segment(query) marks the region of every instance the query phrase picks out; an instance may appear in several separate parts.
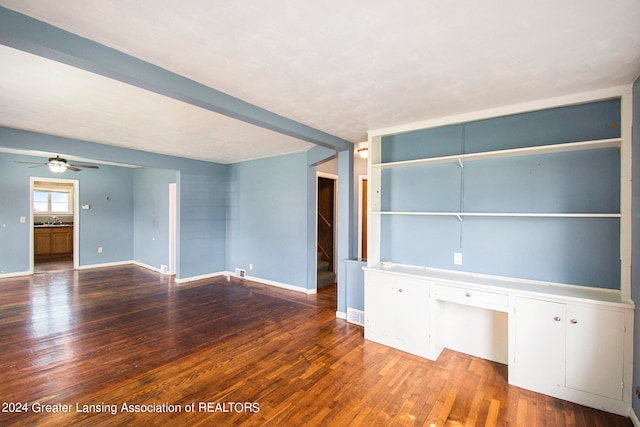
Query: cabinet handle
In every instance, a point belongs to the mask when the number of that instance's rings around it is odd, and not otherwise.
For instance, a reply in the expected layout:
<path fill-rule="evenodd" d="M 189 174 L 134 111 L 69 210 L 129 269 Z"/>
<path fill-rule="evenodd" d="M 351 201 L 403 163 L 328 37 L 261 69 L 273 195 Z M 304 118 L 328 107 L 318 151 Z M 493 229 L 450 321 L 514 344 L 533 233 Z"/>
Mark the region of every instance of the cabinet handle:
<path fill-rule="evenodd" d="M 471 297 L 471 293 L 468 292 L 464 295 L 467 297 Z"/>
<path fill-rule="evenodd" d="M 570 323 L 575 324 L 579 323 L 578 322 L 577 319 L 572 319 L 571 318 Z"/>
<path fill-rule="evenodd" d="M 562 319 L 558 316 L 557 316 L 555 317 L 554 318 L 555 321 L 559 321 Z"/>

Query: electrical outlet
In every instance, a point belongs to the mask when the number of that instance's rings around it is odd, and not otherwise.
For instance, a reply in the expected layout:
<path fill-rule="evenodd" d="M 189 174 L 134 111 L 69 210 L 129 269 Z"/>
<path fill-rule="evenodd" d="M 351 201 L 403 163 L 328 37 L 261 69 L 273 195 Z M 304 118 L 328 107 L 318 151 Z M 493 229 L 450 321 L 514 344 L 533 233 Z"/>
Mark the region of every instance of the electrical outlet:
<path fill-rule="evenodd" d="M 253 270 L 253 264 L 249 264 L 249 270 Z"/>
<path fill-rule="evenodd" d="M 244 278 L 245 276 L 245 271 L 244 269 L 236 268 L 235 271 L 235 275 L 239 277 Z"/>
<path fill-rule="evenodd" d="M 98 253 L 102 253 L 103 252 L 103 248 L 102 247 L 98 247 Z"/>

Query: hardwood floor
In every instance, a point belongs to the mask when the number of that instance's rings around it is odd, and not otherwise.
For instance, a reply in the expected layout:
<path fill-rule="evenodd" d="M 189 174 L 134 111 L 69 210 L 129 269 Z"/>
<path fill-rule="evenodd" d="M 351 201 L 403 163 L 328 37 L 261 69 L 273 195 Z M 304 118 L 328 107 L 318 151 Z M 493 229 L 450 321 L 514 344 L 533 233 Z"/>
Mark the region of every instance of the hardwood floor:
<path fill-rule="evenodd" d="M 34 273 L 38 274 L 39 273 L 56 271 L 63 270 L 73 270 L 73 260 L 70 256 L 69 258 L 49 260 L 43 261 L 37 261 L 34 265 Z"/>
<path fill-rule="evenodd" d="M 376 426 L 380 425 L 477 426 L 631 426 L 630 420 L 507 385 L 506 366 L 447 350 L 434 363 L 363 339 L 363 329 L 336 318 L 335 286 L 326 287 L 317 295 L 308 295 L 235 279 L 218 278 L 177 286 L 164 276 L 133 266 L 89 270 L 44 273 L 25 278 L 0 279 L 0 366 L 3 376 L 0 386 L 0 425 L 269 425 Z"/>

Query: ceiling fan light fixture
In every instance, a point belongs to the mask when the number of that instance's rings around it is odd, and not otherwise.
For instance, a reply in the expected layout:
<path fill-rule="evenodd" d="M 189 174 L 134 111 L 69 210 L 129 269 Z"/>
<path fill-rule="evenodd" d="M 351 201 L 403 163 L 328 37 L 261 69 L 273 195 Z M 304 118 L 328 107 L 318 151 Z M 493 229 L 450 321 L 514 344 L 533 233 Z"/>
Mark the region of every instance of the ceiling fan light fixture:
<path fill-rule="evenodd" d="M 357 151 L 359 155 L 362 159 L 367 159 L 368 157 L 368 147 L 362 147 L 364 148 L 359 148 Z"/>
<path fill-rule="evenodd" d="M 66 162 L 59 158 L 51 158 L 53 159 L 49 159 L 49 161 L 48 166 L 51 172 L 59 174 L 64 172 L 67 168 Z"/>

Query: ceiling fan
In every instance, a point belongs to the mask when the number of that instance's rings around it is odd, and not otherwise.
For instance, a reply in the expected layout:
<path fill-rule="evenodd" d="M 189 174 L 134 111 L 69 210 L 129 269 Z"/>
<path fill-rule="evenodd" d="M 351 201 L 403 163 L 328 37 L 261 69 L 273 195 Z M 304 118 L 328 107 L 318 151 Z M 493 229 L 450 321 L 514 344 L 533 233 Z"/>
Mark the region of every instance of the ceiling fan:
<path fill-rule="evenodd" d="M 47 162 L 42 163 L 38 162 L 31 162 L 15 161 L 15 163 L 32 164 L 36 166 L 29 166 L 32 168 L 44 166 L 48 166 L 50 170 L 55 173 L 62 173 L 67 170 L 70 170 L 76 172 L 80 171 L 84 168 L 99 169 L 99 166 L 89 165 L 73 164 L 66 162 L 68 161 L 58 155 L 55 157 L 49 158 Z"/>

